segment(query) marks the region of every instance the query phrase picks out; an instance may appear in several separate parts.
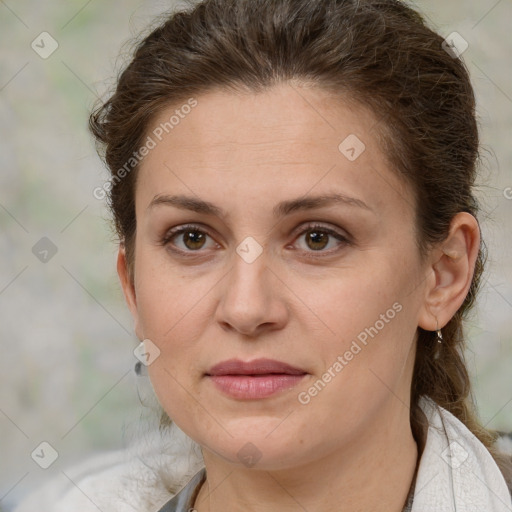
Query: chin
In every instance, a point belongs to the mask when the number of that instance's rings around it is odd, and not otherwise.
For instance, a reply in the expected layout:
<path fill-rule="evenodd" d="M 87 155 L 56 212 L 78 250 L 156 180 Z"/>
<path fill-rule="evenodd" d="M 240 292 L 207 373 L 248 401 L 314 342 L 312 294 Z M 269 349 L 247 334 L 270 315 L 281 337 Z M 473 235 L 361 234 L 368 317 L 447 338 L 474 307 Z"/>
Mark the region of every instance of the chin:
<path fill-rule="evenodd" d="M 196 441 L 215 457 L 220 457 L 226 461 L 237 466 L 265 470 L 277 470 L 286 469 L 304 462 L 304 457 L 308 455 L 304 451 L 305 446 L 311 447 L 311 443 L 304 442 L 296 433 L 288 431 L 282 425 L 276 428 L 279 424 L 275 418 L 260 421 L 253 419 L 246 418 L 245 421 L 237 421 L 237 427 L 233 428 L 232 424 L 228 422 L 222 422 L 229 434 L 220 427 L 216 437 L 220 442 L 212 443 L 212 434 L 211 430 L 200 436 Z"/>

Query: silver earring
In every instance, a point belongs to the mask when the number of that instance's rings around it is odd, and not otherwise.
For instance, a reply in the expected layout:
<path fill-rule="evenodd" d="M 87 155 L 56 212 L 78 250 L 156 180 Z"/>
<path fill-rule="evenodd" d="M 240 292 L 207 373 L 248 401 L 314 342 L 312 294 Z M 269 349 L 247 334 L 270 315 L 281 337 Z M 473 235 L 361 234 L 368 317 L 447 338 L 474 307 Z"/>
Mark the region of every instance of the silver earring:
<path fill-rule="evenodd" d="M 438 324 L 437 326 L 436 332 L 437 334 L 437 342 L 442 344 L 443 338 L 442 334 L 441 329 L 438 328 Z M 437 319 L 436 322 L 437 324 Z"/>

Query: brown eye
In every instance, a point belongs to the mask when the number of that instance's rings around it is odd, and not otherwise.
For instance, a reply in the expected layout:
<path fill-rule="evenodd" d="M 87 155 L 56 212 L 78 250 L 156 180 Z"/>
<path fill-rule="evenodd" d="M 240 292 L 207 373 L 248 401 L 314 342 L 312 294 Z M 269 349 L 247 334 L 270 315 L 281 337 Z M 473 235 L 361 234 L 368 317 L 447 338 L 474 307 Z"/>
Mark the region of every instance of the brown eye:
<path fill-rule="evenodd" d="M 208 237 L 213 242 L 209 234 L 195 226 L 181 226 L 168 233 L 163 239 L 161 243 L 176 252 L 186 253 L 199 252 L 202 248 L 207 248 Z"/>
<path fill-rule="evenodd" d="M 307 232 L 306 241 L 307 245 L 313 250 L 321 250 L 325 248 L 328 244 L 330 235 L 323 231 L 314 229 L 316 230 L 310 230 Z"/>
<path fill-rule="evenodd" d="M 189 249 L 194 250 L 202 248 L 205 242 L 205 234 L 199 231 L 195 230 L 188 230 L 183 232 L 183 242 L 185 246 Z"/>
<path fill-rule="evenodd" d="M 317 252 L 329 254 L 350 244 L 350 240 L 342 234 L 330 228 L 319 225 L 310 225 L 299 234 L 298 240 L 303 240 L 302 247 L 299 247 L 307 253 Z"/>

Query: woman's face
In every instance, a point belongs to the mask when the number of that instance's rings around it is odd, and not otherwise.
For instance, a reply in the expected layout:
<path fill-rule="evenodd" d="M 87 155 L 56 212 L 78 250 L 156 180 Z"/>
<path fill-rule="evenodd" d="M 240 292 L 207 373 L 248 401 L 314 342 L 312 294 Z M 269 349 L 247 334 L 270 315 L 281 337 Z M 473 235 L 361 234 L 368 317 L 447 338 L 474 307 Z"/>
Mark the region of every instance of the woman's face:
<path fill-rule="evenodd" d="M 239 465 L 251 460 L 263 468 L 284 468 L 314 460 L 369 437 L 376 425 L 396 426 L 407 421 L 416 329 L 425 310 L 426 268 L 421 264 L 415 240 L 412 192 L 393 171 L 377 144 L 376 119 L 369 113 L 321 91 L 281 85 L 265 93 L 240 95 L 229 92 L 212 92 L 196 97 L 193 108 L 174 106 L 160 113 L 147 135 L 150 149 L 141 164 L 136 191 L 137 225 L 133 287 L 124 286 L 136 323 L 137 337 L 148 340 L 150 378 L 160 402 L 173 421 L 208 452 Z M 215 377 L 208 375 L 213 366 L 232 358 L 247 362 L 262 358 L 280 361 L 300 370 L 299 375 Z M 162 132 L 162 125 L 175 115 L 174 121 Z M 122 252 L 120 272 L 125 272 Z"/>

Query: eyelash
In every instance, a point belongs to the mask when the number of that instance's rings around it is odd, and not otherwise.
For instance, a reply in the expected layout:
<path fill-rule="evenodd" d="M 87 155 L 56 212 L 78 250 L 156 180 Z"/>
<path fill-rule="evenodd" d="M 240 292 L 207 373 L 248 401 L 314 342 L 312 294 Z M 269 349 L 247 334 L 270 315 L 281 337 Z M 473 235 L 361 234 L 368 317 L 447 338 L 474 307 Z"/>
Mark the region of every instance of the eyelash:
<path fill-rule="evenodd" d="M 342 246 L 350 246 L 352 243 L 348 236 L 345 236 L 330 228 L 314 223 L 306 226 L 303 230 L 299 232 L 295 239 L 298 239 L 305 234 L 315 230 L 328 235 L 338 240 Z M 183 233 L 192 231 L 207 235 L 212 238 L 210 234 L 200 226 L 195 224 L 188 224 L 173 229 L 165 234 L 160 243 L 163 246 L 169 246 L 172 240 Z M 339 248 L 340 247 L 326 251 L 322 250 L 314 251 L 313 250 L 307 251 L 308 257 L 315 258 L 321 257 L 327 255 L 331 255 L 341 249 Z M 197 256 L 193 253 L 201 253 L 201 248 L 196 251 L 189 250 L 185 251 L 174 247 L 169 249 L 173 251 L 173 252 L 186 257 L 192 257 Z M 318 256 L 314 254 L 318 252 Z"/>

